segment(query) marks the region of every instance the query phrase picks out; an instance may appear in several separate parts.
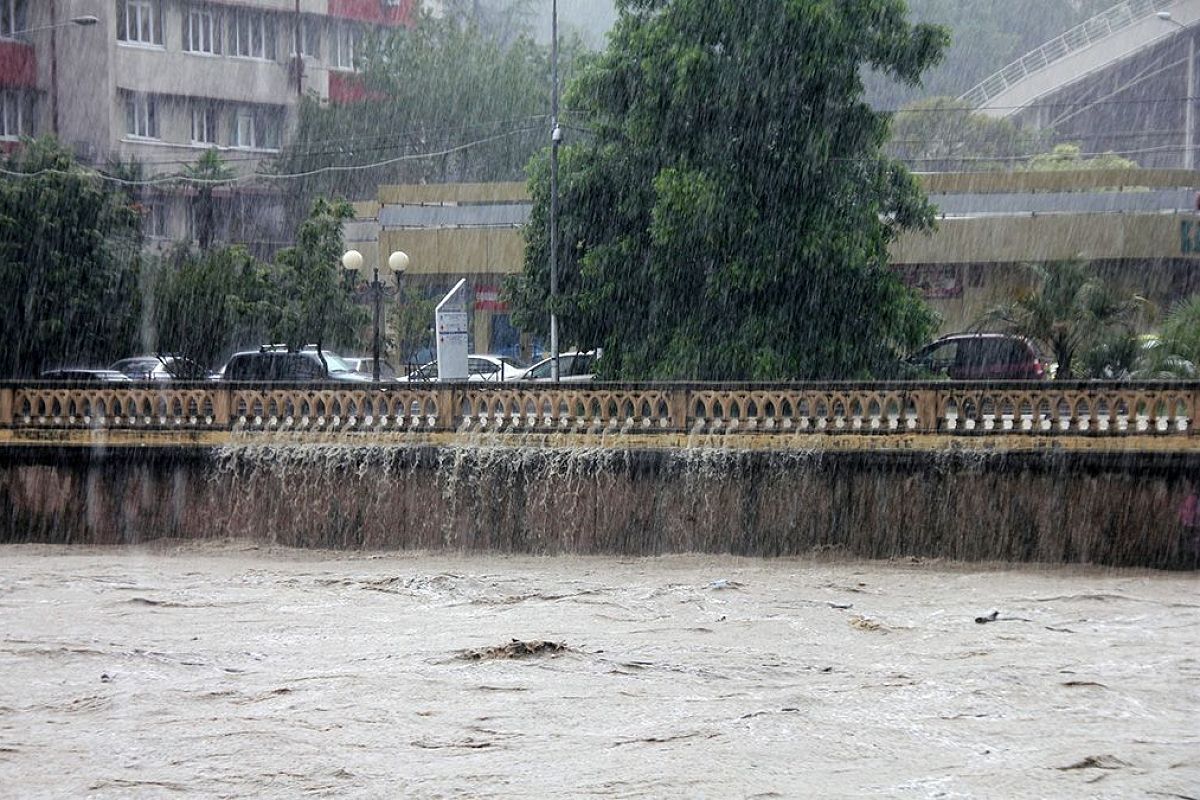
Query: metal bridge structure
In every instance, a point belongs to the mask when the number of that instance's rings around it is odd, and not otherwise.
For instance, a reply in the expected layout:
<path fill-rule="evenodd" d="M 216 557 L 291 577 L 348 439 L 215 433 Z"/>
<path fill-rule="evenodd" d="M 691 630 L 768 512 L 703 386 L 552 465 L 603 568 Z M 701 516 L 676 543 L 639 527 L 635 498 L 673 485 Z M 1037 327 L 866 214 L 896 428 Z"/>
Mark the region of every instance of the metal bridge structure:
<path fill-rule="evenodd" d="M 1052 130 L 1058 139 L 1078 142 L 1086 154 L 1116 152 L 1146 167 L 1195 169 L 1196 165 L 1196 38 L 1200 30 L 1200 0 L 1125 0 L 1043 44 L 990 76 L 959 98 L 988 116 L 1013 120 L 1022 126 Z"/>

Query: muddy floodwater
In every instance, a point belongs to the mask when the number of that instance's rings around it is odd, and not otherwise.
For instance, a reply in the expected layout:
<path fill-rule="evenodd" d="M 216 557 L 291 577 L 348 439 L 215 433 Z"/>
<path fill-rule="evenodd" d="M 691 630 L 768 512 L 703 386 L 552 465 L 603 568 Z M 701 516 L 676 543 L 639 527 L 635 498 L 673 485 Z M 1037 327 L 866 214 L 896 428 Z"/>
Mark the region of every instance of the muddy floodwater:
<path fill-rule="evenodd" d="M 4 797 L 605 797 L 1186 798 L 1200 795 L 1200 582 L 1193 574 L 912 563 L 677 557 L 632 559 L 300 552 L 225 541 L 217 544 L 108 549 L 7 546 L 0 548 L 0 791 Z M 566 647 L 496 649 L 514 640 Z"/>

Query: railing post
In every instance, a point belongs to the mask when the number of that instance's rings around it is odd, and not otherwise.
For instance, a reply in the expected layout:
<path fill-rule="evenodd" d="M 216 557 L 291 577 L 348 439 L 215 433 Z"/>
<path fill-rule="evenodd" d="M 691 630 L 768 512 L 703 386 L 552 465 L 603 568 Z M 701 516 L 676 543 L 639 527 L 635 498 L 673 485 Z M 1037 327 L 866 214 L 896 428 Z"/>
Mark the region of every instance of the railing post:
<path fill-rule="evenodd" d="M 672 386 L 669 390 L 669 411 L 673 430 L 686 433 L 688 429 L 688 422 L 687 418 L 689 406 L 690 388 L 686 386 Z"/>
<path fill-rule="evenodd" d="M 1194 436 L 1200 435 L 1200 426 L 1198 426 L 1198 419 L 1200 419 L 1200 388 L 1192 388 L 1190 395 L 1190 403 L 1187 435 Z"/>
<path fill-rule="evenodd" d="M 439 385 L 435 391 L 436 395 L 437 414 L 435 430 L 444 431 L 453 431 L 457 429 L 459 423 L 455 389 L 451 386 L 445 385 Z"/>
<path fill-rule="evenodd" d="M 213 426 L 230 428 L 231 389 L 227 387 L 223 387 L 213 391 L 212 399 L 213 403 Z"/>
<path fill-rule="evenodd" d="M 0 391 L 0 427 L 9 428 L 13 427 L 13 406 L 14 390 L 11 388 L 2 388 Z"/>
<path fill-rule="evenodd" d="M 917 428 L 919 432 L 928 433 L 936 433 L 939 425 L 938 413 L 939 401 L 939 390 L 927 387 L 913 391 L 917 418 Z"/>

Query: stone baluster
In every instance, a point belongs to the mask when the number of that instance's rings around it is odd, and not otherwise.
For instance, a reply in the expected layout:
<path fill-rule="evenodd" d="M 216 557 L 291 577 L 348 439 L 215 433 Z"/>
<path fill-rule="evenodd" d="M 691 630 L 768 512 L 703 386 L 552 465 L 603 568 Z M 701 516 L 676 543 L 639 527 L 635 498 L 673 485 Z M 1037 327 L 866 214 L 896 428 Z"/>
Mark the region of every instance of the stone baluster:
<path fill-rule="evenodd" d="M 9 428 L 13 427 L 13 411 L 14 389 L 5 387 L 7 388 L 0 388 L 0 427 Z"/>
<path fill-rule="evenodd" d="M 941 392 L 933 388 L 926 387 L 913 390 L 910 394 L 913 398 L 917 416 L 917 432 L 936 433 L 940 428 L 939 411 L 941 404 Z"/>
<path fill-rule="evenodd" d="M 670 430 L 686 433 L 689 429 L 689 411 L 691 407 L 691 391 L 687 386 L 673 385 L 667 389 L 668 395 L 668 410 L 671 421 Z"/>
<path fill-rule="evenodd" d="M 231 400 L 232 392 L 230 388 L 223 387 L 211 390 L 212 394 L 213 418 L 213 427 L 220 429 L 230 428 L 231 424 Z"/>
<path fill-rule="evenodd" d="M 437 413 L 435 430 L 442 431 L 455 431 L 463 421 L 459 408 L 463 399 L 463 392 L 445 384 L 439 384 L 435 390 L 436 398 Z"/>

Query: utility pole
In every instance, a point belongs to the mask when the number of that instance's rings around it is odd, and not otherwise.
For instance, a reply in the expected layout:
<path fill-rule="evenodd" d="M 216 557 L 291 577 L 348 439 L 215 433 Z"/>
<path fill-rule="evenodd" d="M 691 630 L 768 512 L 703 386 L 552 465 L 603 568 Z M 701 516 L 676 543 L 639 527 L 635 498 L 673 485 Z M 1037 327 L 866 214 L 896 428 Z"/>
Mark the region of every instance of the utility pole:
<path fill-rule="evenodd" d="M 558 56 L 558 25 L 557 0 L 552 0 L 552 47 L 551 60 L 552 82 L 551 110 L 552 136 L 551 163 L 550 236 L 550 327 L 551 375 L 552 382 L 558 383 L 560 377 L 559 360 L 558 322 L 556 311 L 558 288 L 558 216 L 559 208 L 558 185 L 558 151 L 562 137 L 562 133 L 558 123 L 559 101 Z"/>
<path fill-rule="evenodd" d="M 1196 50 L 1195 31 L 1188 30 L 1188 37 L 1187 76 L 1186 94 L 1185 135 L 1185 152 L 1184 163 L 1185 169 L 1190 171 L 1195 169 L 1195 114 L 1196 98 L 1195 88 L 1196 66 Z"/>

